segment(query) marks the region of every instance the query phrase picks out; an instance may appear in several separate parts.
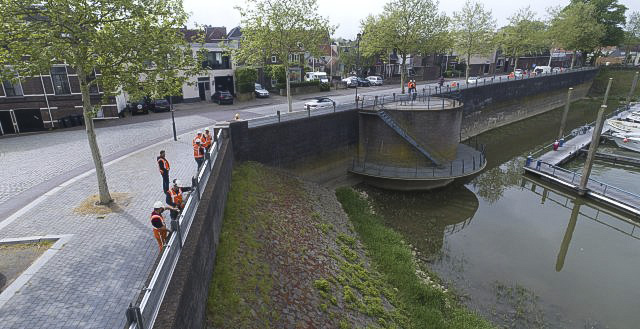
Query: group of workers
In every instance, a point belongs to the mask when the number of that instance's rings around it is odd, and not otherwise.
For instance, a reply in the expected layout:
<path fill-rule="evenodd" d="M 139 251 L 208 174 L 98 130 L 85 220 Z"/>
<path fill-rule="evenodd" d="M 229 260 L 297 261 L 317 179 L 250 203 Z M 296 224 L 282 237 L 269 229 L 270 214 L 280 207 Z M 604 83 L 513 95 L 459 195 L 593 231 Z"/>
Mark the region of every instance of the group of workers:
<path fill-rule="evenodd" d="M 169 233 L 164 216 L 161 214 L 165 211 L 170 211 L 170 216 L 172 220 L 177 219 L 180 212 L 184 207 L 186 199 L 183 196 L 183 192 L 188 192 L 192 188 L 188 186 L 182 186 L 181 180 L 175 179 L 170 185 L 169 171 L 170 173 L 170 165 L 166 157 L 166 152 L 162 149 L 157 159 L 158 167 L 163 180 L 163 192 L 166 197 L 166 204 L 160 201 L 156 201 L 153 206 L 153 210 L 151 214 L 151 222 L 153 229 L 153 235 L 157 242 L 161 253 L 168 240 Z M 208 127 L 204 131 L 198 131 L 192 142 L 194 153 L 194 158 L 197 164 L 199 170 L 205 159 L 205 152 L 209 152 L 213 142 L 212 136 Z"/>

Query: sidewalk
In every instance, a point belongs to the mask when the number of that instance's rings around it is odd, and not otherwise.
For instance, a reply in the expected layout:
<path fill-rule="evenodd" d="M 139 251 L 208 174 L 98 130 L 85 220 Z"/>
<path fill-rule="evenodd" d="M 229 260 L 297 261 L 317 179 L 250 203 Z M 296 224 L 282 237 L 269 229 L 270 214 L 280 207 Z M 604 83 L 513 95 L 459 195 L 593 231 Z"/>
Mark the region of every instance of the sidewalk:
<path fill-rule="evenodd" d="M 50 235 L 72 235 L 65 245 L 47 262 L 36 273 L 21 289 L 0 308 L 0 322 L 2 328 L 122 328 L 125 323 L 125 311 L 128 305 L 137 298 L 158 255 L 158 250 L 149 221 L 153 202 L 166 200 L 162 191 L 162 182 L 155 159 L 160 149 L 165 149 L 171 165 L 171 179 L 178 178 L 187 184 L 196 171 L 191 144 L 193 132 L 179 136 L 178 142 L 168 141 L 133 154 L 105 167 L 111 193 L 125 193 L 131 198 L 129 203 L 121 205 L 121 210 L 104 216 L 77 214 L 73 209 L 89 196 L 97 193 L 95 174 L 90 174 L 67 186 L 54 192 L 45 200 L 20 216 L 0 230 L 0 239 Z"/>

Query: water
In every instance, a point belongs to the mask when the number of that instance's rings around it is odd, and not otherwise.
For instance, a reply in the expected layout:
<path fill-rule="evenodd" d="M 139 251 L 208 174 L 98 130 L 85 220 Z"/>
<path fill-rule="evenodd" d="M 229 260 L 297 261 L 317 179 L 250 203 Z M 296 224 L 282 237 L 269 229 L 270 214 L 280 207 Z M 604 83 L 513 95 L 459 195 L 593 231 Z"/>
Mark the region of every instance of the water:
<path fill-rule="evenodd" d="M 412 245 L 419 250 L 424 261 L 463 296 L 466 304 L 496 324 L 508 328 L 637 328 L 640 321 L 640 279 L 640 228 L 624 215 L 564 192 L 541 181 L 523 178 L 521 167 L 526 155 L 554 138 L 557 133 L 561 112 L 557 110 L 480 135 L 478 140 L 487 146 L 488 167 L 484 173 L 470 180 L 435 192 L 415 193 L 400 193 L 367 188 L 379 214 L 384 216 L 388 225 L 401 232 Z M 594 169 L 594 177 L 623 184 L 625 188 L 639 189 L 640 173 L 634 168 L 597 163 Z M 569 127 L 577 127 L 594 119 L 598 104 L 575 106 L 569 118 Z M 579 160 L 567 166 L 574 168 L 579 165 Z"/>

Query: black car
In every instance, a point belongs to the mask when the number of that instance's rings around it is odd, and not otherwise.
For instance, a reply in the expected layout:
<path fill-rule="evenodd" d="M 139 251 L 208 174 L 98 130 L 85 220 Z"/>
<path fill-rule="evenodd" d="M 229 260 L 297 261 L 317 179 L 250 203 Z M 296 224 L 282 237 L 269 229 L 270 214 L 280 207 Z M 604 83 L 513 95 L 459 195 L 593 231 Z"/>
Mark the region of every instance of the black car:
<path fill-rule="evenodd" d="M 233 104 L 233 98 L 232 94 L 228 91 L 217 91 L 213 94 L 212 99 L 212 101 L 217 103 L 220 104 Z"/>
<path fill-rule="evenodd" d="M 152 103 L 150 98 L 149 97 L 145 97 L 141 100 L 135 101 L 133 101 L 127 104 L 126 109 L 127 110 L 133 115 L 140 113 L 144 114 L 148 114 L 151 109 L 152 111 L 153 107 L 153 103 Z"/>
<path fill-rule="evenodd" d="M 371 82 L 369 80 L 358 77 L 357 80 L 358 86 L 361 87 L 369 87 L 371 86 Z"/>
<path fill-rule="evenodd" d="M 168 101 L 164 99 L 157 99 L 159 100 L 154 100 L 153 104 L 152 111 L 158 113 L 156 112 L 170 111 L 170 105 Z"/>

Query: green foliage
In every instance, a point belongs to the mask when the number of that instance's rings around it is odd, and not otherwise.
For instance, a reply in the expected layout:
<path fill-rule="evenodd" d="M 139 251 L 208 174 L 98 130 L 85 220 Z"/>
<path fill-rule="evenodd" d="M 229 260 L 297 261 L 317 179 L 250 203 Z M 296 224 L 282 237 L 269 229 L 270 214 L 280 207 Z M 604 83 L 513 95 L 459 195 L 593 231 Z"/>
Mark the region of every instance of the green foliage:
<path fill-rule="evenodd" d="M 517 68 L 517 62 L 520 56 L 545 49 L 549 49 L 550 45 L 547 41 L 545 23 L 536 19 L 536 16 L 529 6 L 521 9 L 509 18 L 509 24 L 501 29 L 497 35 L 496 40 L 502 49 L 505 55 L 515 58 L 515 63 L 513 69 Z"/>
<path fill-rule="evenodd" d="M 328 83 L 320 83 L 320 91 L 330 91 L 330 84 Z"/>
<path fill-rule="evenodd" d="M 597 47 L 601 45 L 601 39 L 605 32 L 604 26 L 597 21 L 595 5 L 580 3 L 574 3 L 562 9 L 555 8 L 552 12 L 552 17 L 549 33 L 554 45 L 565 49 L 574 50 L 592 51 Z M 571 66 L 574 67 L 576 56 L 573 56 Z"/>
<path fill-rule="evenodd" d="M 405 244 L 400 234 L 385 226 L 379 216 L 372 213 L 368 202 L 352 189 L 348 188 L 338 188 L 336 192 L 337 197 L 353 224 L 362 242 L 369 253 L 375 265 L 381 272 L 386 283 L 397 288 L 398 306 L 405 310 L 409 318 L 410 324 L 406 327 L 415 328 L 491 328 L 490 324 L 477 315 L 466 310 L 461 306 L 457 305 L 451 297 L 438 289 L 423 283 L 416 274 L 416 265 L 410 250 Z M 363 302 L 373 315 L 379 310 L 377 300 L 370 299 Z M 349 287 L 349 291 L 343 291 L 344 298 L 356 298 L 352 291 Z M 352 273 L 358 273 L 356 268 Z"/>
<path fill-rule="evenodd" d="M 285 72 L 286 72 L 284 65 L 280 64 L 271 64 L 264 67 L 265 73 L 267 75 L 281 83 L 282 83 L 286 80 L 286 76 Z"/>
<path fill-rule="evenodd" d="M 253 92 L 255 89 L 255 83 L 257 79 L 257 71 L 253 68 L 245 67 L 237 68 L 235 73 L 238 87 L 238 91 L 242 93 Z"/>
<path fill-rule="evenodd" d="M 313 80 L 311 81 L 293 82 L 289 83 L 291 88 L 299 87 L 316 86 L 320 86 L 321 83 L 320 80 Z M 276 88 L 283 89 L 287 88 L 285 83 L 276 83 Z"/>
<path fill-rule="evenodd" d="M 382 15 L 375 16 L 369 15 L 362 23 L 362 40 L 360 45 L 363 54 L 372 56 L 377 55 L 384 57 L 395 49 L 406 64 L 407 55 L 423 53 L 432 53 L 443 49 L 448 40 L 445 36 L 448 25 L 448 18 L 444 15 L 439 13 L 437 2 L 430 0 L 392 0 L 385 5 Z M 401 84 L 404 92 L 404 78 L 407 71 L 404 67 L 401 71 Z"/>
<path fill-rule="evenodd" d="M 571 0 L 570 6 L 579 3 L 589 4 L 593 6 L 595 10 L 595 18 L 596 22 L 604 27 L 604 32 L 598 40 L 598 44 L 602 46 L 619 46 L 624 40 L 624 32 L 623 28 L 625 24 L 625 14 L 627 7 L 622 4 L 618 3 L 618 0 Z"/>
<path fill-rule="evenodd" d="M 290 55 L 308 53 L 312 56 L 320 56 L 320 50 L 318 46 L 325 43 L 330 35 L 335 31 L 335 27 L 329 24 L 328 19 L 319 15 L 316 0 L 281 0 L 277 1 L 263 0 L 247 0 L 246 7 L 237 7 L 241 14 L 242 46 L 232 51 L 236 60 L 252 65 L 263 65 L 266 58 L 275 55 L 283 64 L 286 72 L 288 68 L 298 63 L 290 62 Z M 287 94 L 290 113 L 292 110 L 291 95 Z M 289 76 L 285 74 L 285 79 L 277 81 L 289 83 Z"/>
<path fill-rule="evenodd" d="M 314 283 L 315 288 L 321 291 L 329 293 L 330 291 L 330 285 L 328 281 L 324 279 L 318 279 L 320 280 L 315 280 Z"/>
<path fill-rule="evenodd" d="M 465 63 L 469 64 L 471 56 L 478 55 L 489 55 L 494 49 L 493 41 L 495 26 L 495 21 L 490 10 L 486 10 L 482 4 L 467 0 L 461 10 L 453 13 L 453 33 L 454 47 L 465 60 Z M 467 81 L 469 76 L 469 65 L 467 65 L 465 76 Z"/>

